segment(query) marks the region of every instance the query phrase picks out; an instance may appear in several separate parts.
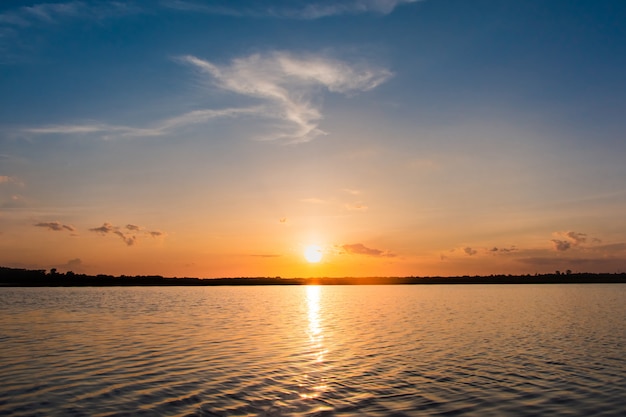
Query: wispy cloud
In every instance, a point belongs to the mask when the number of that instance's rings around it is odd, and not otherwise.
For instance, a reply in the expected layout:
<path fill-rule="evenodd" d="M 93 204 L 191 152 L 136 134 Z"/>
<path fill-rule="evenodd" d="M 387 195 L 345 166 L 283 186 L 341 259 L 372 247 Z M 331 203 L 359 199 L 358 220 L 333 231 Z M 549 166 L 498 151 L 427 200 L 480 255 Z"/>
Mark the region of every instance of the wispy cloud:
<path fill-rule="evenodd" d="M 196 1 L 182 0 L 166 0 L 161 3 L 166 7 L 183 11 L 196 12 L 242 17 L 295 19 L 310 20 L 339 15 L 370 13 L 385 15 L 391 13 L 399 5 L 415 2 L 419 0 L 357 0 L 335 1 L 294 1 L 286 2 L 279 7 L 269 6 L 265 3 L 259 2 L 238 7 L 210 5 Z"/>
<path fill-rule="evenodd" d="M 108 124 L 95 122 L 87 123 L 52 125 L 30 128 L 22 128 L 21 132 L 29 134 L 64 134 L 68 135 L 75 134 L 90 134 L 94 133 L 99 134 L 104 139 L 150 137 L 161 136 L 172 132 L 179 128 L 192 125 L 204 123 L 212 119 L 245 115 L 251 115 L 263 113 L 261 107 L 252 107 L 250 108 L 231 108 L 214 110 L 210 109 L 206 109 L 196 110 L 159 121 L 151 126 L 143 128 Z"/>
<path fill-rule="evenodd" d="M 33 225 L 36 227 L 40 227 L 45 228 L 52 231 L 68 231 L 73 232 L 76 230 L 74 226 L 70 225 L 64 224 L 58 221 L 54 221 L 50 222 L 40 222 Z"/>
<path fill-rule="evenodd" d="M 25 6 L 6 11 L 0 14 L 0 25 L 9 25 L 19 27 L 26 27 L 38 24 L 45 23 L 49 24 L 60 23 L 65 19 L 71 18 L 94 19 L 102 19 L 136 13 L 141 10 L 131 2 L 114 1 L 100 2 L 96 2 L 70 1 L 72 2 L 54 3 L 42 3 L 29 6 Z"/>
<path fill-rule="evenodd" d="M 4 175 L 0 175 L 0 184 L 15 183 L 17 182 L 17 179 L 15 177 Z"/>
<path fill-rule="evenodd" d="M 353 65 L 326 57 L 311 55 L 298 56 L 284 52 L 274 52 L 264 55 L 258 54 L 236 59 L 227 65 L 220 65 L 189 55 L 178 58 L 182 62 L 188 63 L 211 77 L 215 85 L 221 89 L 261 100 L 265 104 L 263 116 L 280 122 L 280 130 L 267 139 L 281 139 L 294 143 L 309 141 L 326 133 L 318 128 L 319 122 L 323 117 L 320 109 L 315 100 L 321 86 L 334 93 L 349 93 L 371 90 L 387 80 L 393 74 L 388 70 L 366 65 Z"/>
<path fill-rule="evenodd" d="M 117 236 L 124 241 L 127 246 L 133 246 L 140 238 L 148 236 L 155 238 L 157 237 L 164 236 L 164 233 L 160 231 L 151 231 L 137 225 L 132 224 L 128 224 L 124 227 L 115 226 L 110 223 L 106 222 L 102 226 L 91 228 L 88 230 L 103 235 L 111 234 Z"/>
<path fill-rule="evenodd" d="M 199 109 L 161 120 L 145 127 L 137 127 L 95 122 L 63 124 L 22 128 L 19 132 L 34 135 L 47 135 L 51 134 L 76 135 L 95 134 L 105 139 L 162 136 L 193 125 L 205 123 L 213 119 L 248 116 L 269 120 L 276 129 L 260 138 L 268 140 L 282 140 L 288 143 L 306 142 L 326 133 L 318 127 L 323 117 L 320 106 L 320 86 L 333 93 L 347 94 L 370 91 L 393 76 L 389 70 L 365 64 L 353 64 L 317 55 L 295 55 L 284 52 L 273 52 L 264 55 L 258 54 L 236 59 L 225 65 L 220 65 L 189 55 L 178 58 L 179 62 L 188 64 L 208 75 L 215 86 L 223 90 L 260 101 L 259 105 L 244 107 L 217 109 Z"/>
<path fill-rule="evenodd" d="M 33 28 L 62 28 L 65 23 L 79 20 L 90 21 L 102 21 L 106 19 L 115 18 L 133 14 L 141 13 L 142 9 L 135 5 L 133 1 L 71 1 L 58 3 L 46 2 L 19 7 L 9 8 L 0 13 L 0 64 L 18 62 L 22 60 L 22 52 L 31 53 L 35 45 L 43 38 L 30 36 Z"/>
<path fill-rule="evenodd" d="M 362 255 L 376 257 L 393 257 L 398 256 L 391 252 L 378 249 L 370 248 L 361 243 L 356 243 L 354 244 L 345 244 L 340 247 L 346 252 L 344 253 L 355 255 Z"/>
<path fill-rule="evenodd" d="M 358 203 L 349 203 L 344 206 L 346 210 L 351 211 L 366 211 L 368 210 L 368 206 L 360 202 L 356 202 Z"/>

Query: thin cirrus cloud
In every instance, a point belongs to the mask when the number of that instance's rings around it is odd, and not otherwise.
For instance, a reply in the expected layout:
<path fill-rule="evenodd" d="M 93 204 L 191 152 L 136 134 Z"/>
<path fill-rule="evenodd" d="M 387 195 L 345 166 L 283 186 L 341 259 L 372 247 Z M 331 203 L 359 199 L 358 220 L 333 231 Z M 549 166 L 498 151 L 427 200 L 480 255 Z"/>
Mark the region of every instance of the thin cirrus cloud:
<path fill-rule="evenodd" d="M 267 18 L 310 20 L 333 16 L 368 13 L 387 15 L 400 5 L 415 2 L 419 0 L 368 0 L 324 1 L 290 1 L 279 7 L 268 6 L 259 1 L 253 5 L 236 7 L 217 5 L 210 5 L 196 1 L 182 0 L 167 0 L 162 2 L 162 6 L 182 11 L 224 15 L 236 17 Z"/>
<path fill-rule="evenodd" d="M 127 246 L 132 246 L 142 237 L 149 236 L 154 238 L 164 236 L 164 233 L 160 231 L 150 231 L 140 226 L 132 224 L 128 224 L 124 227 L 115 226 L 105 221 L 102 226 L 88 229 L 89 231 L 98 233 L 102 235 L 106 235 L 111 234 L 117 236 L 124 241 Z"/>
<path fill-rule="evenodd" d="M 135 127 L 93 122 L 80 124 L 63 124 L 21 129 L 22 134 L 98 134 L 104 139 L 161 136 L 194 125 L 205 123 L 213 119 L 251 116 L 273 122 L 276 129 L 264 135 L 259 139 L 270 140 L 281 140 L 288 143 L 303 143 L 325 134 L 318 126 L 323 116 L 318 102 L 319 86 L 333 93 L 349 94 L 357 92 L 365 92 L 375 88 L 393 75 L 389 70 L 363 64 L 357 65 L 316 55 L 297 56 L 284 52 L 274 52 L 263 55 L 257 54 L 235 59 L 228 65 L 219 65 L 190 55 L 179 57 L 178 61 L 192 66 L 210 77 L 216 87 L 222 90 L 259 101 L 255 106 L 218 109 L 199 109 L 159 121 L 148 127 Z"/>
<path fill-rule="evenodd" d="M 27 27 L 42 23 L 54 24 L 68 18 L 77 18 L 100 19 L 119 16 L 139 12 L 138 8 L 128 2 L 114 1 L 107 2 L 89 3 L 81 1 L 72 1 L 61 3 L 43 3 L 19 7 L 0 14 L 0 25 L 4 25 L 18 27 Z"/>
<path fill-rule="evenodd" d="M 283 140 L 292 143 L 308 142 L 318 136 L 327 133 L 318 128 L 319 121 L 323 118 L 320 107 L 314 103 L 318 87 L 325 87 L 329 92 L 342 94 L 368 91 L 376 87 L 391 77 L 392 73 L 388 70 L 365 65 L 351 65 L 345 62 L 315 55 L 299 56 L 284 52 L 274 52 L 266 54 L 254 54 L 246 57 L 234 59 L 230 64 L 220 65 L 190 55 L 179 57 L 180 61 L 191 65 L 210 76 L 218 88 L 244 96 L 259 99 L 264 104 L 262 116 L 280 122 L 279 130 L 264 138 Z"/>
<path fill-rule="evenodd" d="M 156 123 L 151 127 L 141 128 L 100 123 L 68 124 L 54 125 L 32 128 L 25 128 L 21 130 L 23 133 L 34 134 L 87 134 L 94 133 L 101 134 L 102 139 L 131 138 L 161 136 L 172 132 L 179 128 L 192 125 L 204 123 L 212 119 L 237 116 L 251 114 L 258 114 L 261 109 L 252 107 L 250 108 L 230 108 L 217 110 L 207 109 L 197 110 L 169 118 Z"/>

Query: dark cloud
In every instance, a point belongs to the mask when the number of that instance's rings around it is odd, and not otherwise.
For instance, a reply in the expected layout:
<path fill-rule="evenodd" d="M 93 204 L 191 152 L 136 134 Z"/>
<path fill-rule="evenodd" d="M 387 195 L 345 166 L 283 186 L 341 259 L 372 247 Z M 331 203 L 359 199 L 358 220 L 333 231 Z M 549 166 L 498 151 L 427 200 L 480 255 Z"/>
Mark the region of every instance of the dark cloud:
<path fill-rule="evenodd" d="M 558 251 L 566 251 L 571 248 L 572 245 L 570 241 L 560 240 L 556 239 L 552 239 L 553 245 L 554 245 L 554 249 Z"/>
<path fill-rule="evenodd" d="M 580 246 L 587 242 L 587 234 L 571 231 L 565 232 L 557 232 L 553 233 L 559 238 L 557 239 L 552 239 L 553 244 L 556 251 L 566 251 L 574 247 Z M 593 241 L 600 241 L 594 238 Z"/>
<path fill-rule="evenodd" d="M 476 254 L 478 252 L 470 247 L 466 247 L 465 249 L 464 247 L 464 251 L 467 255 L 472 256 Z"/>
<path fill-rule="evenodd" d="M 136 240 L 136 236 L 132 235 L 125 234 L 119 230 L 114 230 L 113 233 L 118 236 L 129 246 L 131 246 L 135 244 Z"/>
<path fill-rule="evenodd" d="M 105 222 L 102 226 L 89 229 L 90 231 L 102 234 L 102 235 L 111 234 L 115 235 L 122 239 L 127 246 L 133 246 L 141 236 L 159 237 L 164 235 L 164 233 L 160 231 L 150 231 L 146 230 L 140 226 L 132 224 L 128 224 L 123 228 L 110 224 L 112 223 Z"/>
<path fill-rule="evenodd" d="M 583 233 L 579 233 L 571 231 L 564 234 L 572 241 L 574 246 L 576 246 L 580 244 L 585 243 L 587 239 L 587 235 Z"/>
<path fill-rule="evenodd" d="M 33 226 L 39 227 L 46 228 L 49 230 L 56 231 L 68 231 L 72 232 L 76 230 L 75 229 L 72 225 L 69 225 L 63 224 L 57 221 L 52 221 L 54 222 L 43 222 L 37 223 Z"/>
<path fill-rule="evenodd" d="M 512 246 L 508 248 L 502 248 L 494 247 L 491 249 L 489 249 L 489 252 L 496 253 L 507 253 L 515 251 L 517 251 L 517 248 L 514 246 Z"/>
<path fill-rule="evenodd" d="M 346 253 L 351 254 L 371 256 L 378 257 L 395 257 L 396 255 L 390 252 L 372 248 L 367 247 L 361 243 L 354 244 L 347 244 L 340 246 Z"/>
<path fill-rule="evenodd" d="M 104 234 L 112 232 L 116 230 L 114 226 L 109 223 L 105 222 L 102 226 L 95 228 L 88 229 L 91 231 L 100 233 Z"/>
<path fill-rule="evenodd" d="M 69 260 L 66 264 L 66 266 L 71 267 L 80 267 L 82 264 L 82 262 L 80 258 L 74 258 L 76 259 Z"/>

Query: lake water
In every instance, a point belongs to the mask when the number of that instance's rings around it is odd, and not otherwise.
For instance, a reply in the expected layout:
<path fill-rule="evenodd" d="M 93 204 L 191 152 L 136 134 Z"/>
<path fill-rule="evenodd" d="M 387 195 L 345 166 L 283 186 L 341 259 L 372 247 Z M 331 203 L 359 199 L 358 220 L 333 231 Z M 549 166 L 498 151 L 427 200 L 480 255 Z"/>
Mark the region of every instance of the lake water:
<path fill-rule="evenodd" d="M 0 415 L 7 416 L 530 416 L 626 416 L 626 284 L 601 285 L 516 285 L 177 287 L 89 288 L 0 288 Z"/>

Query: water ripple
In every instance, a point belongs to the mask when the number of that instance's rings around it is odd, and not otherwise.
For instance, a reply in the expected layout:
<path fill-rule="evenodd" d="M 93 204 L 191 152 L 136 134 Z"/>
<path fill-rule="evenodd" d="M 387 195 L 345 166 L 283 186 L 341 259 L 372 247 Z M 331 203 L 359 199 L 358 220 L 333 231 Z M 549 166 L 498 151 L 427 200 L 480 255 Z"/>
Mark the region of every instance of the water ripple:
<path fill-rule="evenodd" d="M 559 285 L 549 286 L 233 287 L 177 288 L 2 288 L 0 294 L 0 414 L 10 416 L 271 416 L 626 416 L 626 369 L 624 354 L 626 306 L 626 285 Z"/>

